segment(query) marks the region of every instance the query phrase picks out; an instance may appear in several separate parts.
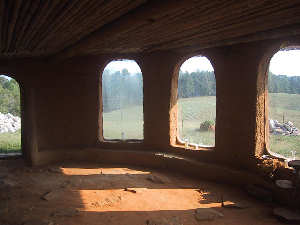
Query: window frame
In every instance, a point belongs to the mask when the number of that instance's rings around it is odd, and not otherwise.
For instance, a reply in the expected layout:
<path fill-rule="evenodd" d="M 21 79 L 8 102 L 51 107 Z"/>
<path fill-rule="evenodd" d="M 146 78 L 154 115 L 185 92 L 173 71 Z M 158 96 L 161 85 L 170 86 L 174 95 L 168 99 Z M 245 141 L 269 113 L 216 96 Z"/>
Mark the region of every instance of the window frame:
<path fill-rule="evenodd" d="M 283 160 L 285 161 L 290 159 L 278 153 L 272 151 L 270 147 L 270 142 L 269 121 L 269 89 L 268 91 L 269 85 L 268 81 L 269 75 L 269 71 L 271 60 L 274 56 L 276 54 L 280 51 L 289 49 L 292 50 L 300 50 L 300 43 L 286 41 L 279 44 L 272 48 L 267 55 L 267 66 L 265 74 L 263 79 L 264 87 L 265 90 L 264 95 L 264 128 L 265 132 L 264 143 L 264 150 L 261 155 L 266 155 L 272 158 L 274 158 L 279 160 Z"/>
<path fill-rule="evenodd" d="M 145 138 L 144 133 L 145 135 L 144 128 L 144 118 L 145 120 L 144 111 L 144 81 L 143 72 L 138 59 L 129 57 L 120 57 L 116 58 L 110 58 L 105 61 L 102 66 L 100 71 L 100 75 L 98 77 L 99 81 L 98 82 L 98 88 L 99 86 L 98 93 L 99 98 L 98 101 L 98 108 L 99 106 L 98 115 L 98 138 L 97 138 L 100 143 L 124 144 L 140 144 L 144 143 Z M 139 66 L 139 67 L 141 71 L 142 81 L 143 105 L 142 103 L 143 111 L 143 128 L 142 126 L 143 132 L 143 138 L 141 139 L 123 139 L 125 140 L 119 139 L 106 139 L 103 134 L 104 134 L 103 117 L 103 91 L 102 93 L 103 87 L 103 74 L 105 69 L 111 62 L 118 61 L 126 61 L 124 60 L 133 61 Z"/>
<path fill-rule="evenodd" d="M 190 54 L 186 56 L 180 58 L 179 62 L 175 65 L 172 76 L 171 85 L 170 110 L 170 145 L 173 147 L 178 147 L 184 149 L 188 151 L 212 151 L 216 149 L 216 145 L 217 117 L 217 82 L 215 70 L 215 66 L 211 57 L 210 58 L 207 54 L 201 53 L 197 53 L 195 54 Z M 190 143 L 186 149 L 185 144 L 183 140 L 179 137 L 178 120 L 178 82 L 180 69 L 184 62 L 194 57 L 205 57 L 210 63 L 214 70 L 213 70 L 216 83 L 216 114 L 215 133 L 214 138 L 215 136 L 215 142 L 214 146 L 197 145 L 198 149 L 196 149 L 196 143 Z"/>
<path fill-rule="evenodd" d="M 25 116 L 24 97 L 24 90 L 22 81 L 17 78 L 15 72 L 10 72 L 5 70 L 1 70 L 0 74 L 8 77 L 15 80 L 19 87 L 20 101 L 20 131 L 21 135 L 20 140 L 20 152 L 16 153 L 13 153 L 13 157 L 17 156 L 18 157 L 25 158 L 28 153 L 24 150 L 26 150 L 24 146 L 25 146 L 25 138 L 24 120 Z M 5 153 L 2 158 L 4 159 L 7 158 L 12 157 L 9 155 L 6 156 Z"/>

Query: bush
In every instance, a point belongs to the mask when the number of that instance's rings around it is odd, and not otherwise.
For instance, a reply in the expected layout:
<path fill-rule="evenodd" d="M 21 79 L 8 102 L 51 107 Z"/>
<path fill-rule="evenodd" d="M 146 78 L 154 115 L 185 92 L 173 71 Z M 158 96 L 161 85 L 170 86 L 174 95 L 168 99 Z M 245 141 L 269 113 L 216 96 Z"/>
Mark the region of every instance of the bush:
<path fill-rule="evenodd" d="M 19 116 L 20 118 L 20 92 L 18 83 L 13 79 L 9 79 L 0 76 L 0 112 L 5 113 L 10 113 L 14 115 L 15 116 Z"/>
<path fill-rule="evenodd" d="M 200 124 L 200 129 L 201 131 L 205 131 L 214 130 L 215 126 L 215 122 L 212 120 L 207 120 L 203 122 Z"/>

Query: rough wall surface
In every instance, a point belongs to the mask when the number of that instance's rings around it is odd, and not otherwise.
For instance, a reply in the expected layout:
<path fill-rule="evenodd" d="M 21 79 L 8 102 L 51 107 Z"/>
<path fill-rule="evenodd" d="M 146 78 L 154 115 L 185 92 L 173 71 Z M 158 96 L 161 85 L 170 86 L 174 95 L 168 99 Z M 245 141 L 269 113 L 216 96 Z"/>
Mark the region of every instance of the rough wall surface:
<path fill-rule="evenodd" d="M 255 157 L 265 153 L 266 138 L 265 125 L 265 95 L 264 82 L 268 59 L 272 56 L 265 53 L 272 53 L 281 46 L 282 40 L 256 42 L 249 44 L 242 44 L 219 48 L 210 49 L 200 52 L 192 52 L 186 55 L 181 52 L 159 52 L 136 55 L 105 55 L 90 57 L 74 58 L 57 64 L 31 60 L 7 62 L 0 63 L 1 72 L 9 73 L 18 80 L 21 86 L 22 104 L 22 142 L 24 155 L 28 162 L 34 165 L 38 165 L 66 159 L 129 163 L 137 161 L 139 165 L 151 165 L 163 168 L 168 158 L 161 158 L 154 162 L 157 158 L 149 155 L 141 156 L 142 153 L 160 152 L 188 158 L 210 164 L 226 165 L 235 168 L 254 172 L 258 171 L 258 162 Z M 214 67 L 217 85 L 216 147 L 211 150 L 185 150 L 182 146 L 176 145 L 176 110 L 174 77 L 180 63 L 191 55 L 203 54 L 210 59 Z M 118 143 L 101 141 L 101 73 L 108 62 L 115 58 L 135 59 L 142 69 L 144 84 L 144 141 L 140 143 Z M 181 167 L 185 170 L 197 168 L 184 163 Z M 167 167 L 176 167 L 177 163 L 169 163 Z M 261 170 L 262 175 L 266 172 Z"/>
<path fill-rule="evenodd" d="M 18 1 L 0 1 L 0 58 L 31 57 L 44 57 L 63 58 L 75 56 L 120 53 L 138 53 L 177 49 L 185 50 L 186 48 L 201 49 L 234 44 L 243 42 L 245 43 L 260 40 L 271 39 L 300 34 L 299 24 L 300 16 L 300 5 L 298 1 L 292 0 L 257 0 L 239 1 L 217 0 L 186 0 L 182 1 L 166 0 L 162 1 L 156 0 L 112 0 L 108 1 L 100 0 L 73 0 L 39 1 L 34 0 Z"/>

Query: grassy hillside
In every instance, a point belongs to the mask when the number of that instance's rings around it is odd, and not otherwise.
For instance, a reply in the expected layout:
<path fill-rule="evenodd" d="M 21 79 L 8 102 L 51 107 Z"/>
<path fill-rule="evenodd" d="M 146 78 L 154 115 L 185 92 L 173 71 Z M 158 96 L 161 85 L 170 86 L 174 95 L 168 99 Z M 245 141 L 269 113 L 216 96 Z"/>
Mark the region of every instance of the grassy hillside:
<path fill-rule="evenodd" d="M 16 131 L 18 132 L 12 133 L 4 133 L 0 134 L 0 153 L 15 152 L 20 152 L 21 148 L 21 130 Z"/>
<path fill-rule="evenodd" d="M 178 105 L 178 124 L 179 136 L 181 139 L 188 138 L 190 142 L 213 146 L 215 143 L 214 131 L 199 131 L 200 123 L 207 120 L 215 120 L 215 108 L 216 100 L 214 96 L 203 96 L 205 97 L 184 98 L 179 100 Z M 107 139 L 121 138 L 120 126 L 121 128 L 122 126 L 125 133 L 125 138 L 131 137 L 132 138 L 143 139 L 143 124 L 142 107 L 136 106 L 123 110 L 123 120 L 121 120 L 121 111 L 117 110 L 109 113 L 104 113 L 104 134 Z M 270 118 L 275 119 L 282 123 L 283 115 L 286 121 L 290 120 L 300 129 L 300 95 L 295 94 L 277 93 L 269 93 L 270 105 Z M 297 151 L 297 155 L 300 156 L 300 136 L 290 136 L 270 135 L 270 146 L 272 151 L 283 155 L 287 157 L 291 155 L 290 151 L 293 150 Z"/>
<path fill-rule="evenodd" d="M 284 121 L 290 121 L 300 130 L 300 94 L 274 93 L 269 93 L 269 106 L 270 104 L 269 113 L 269 118 L 277 120 L 281 123 Z M 300 136 L 288 136 L 274 135 L 270 135 L 270 150 L 274 152 L 285 156 L 290 158 L 292 150 L 297 152 L 297 158 L 300 158 Z"/>
<path fill-rule="evenodd" d="M 190 142 L 199 143 L 206 145 L 214 145 L 215 140 L 213 131 L 201 132 L 199 129 L 200 123 L 206 120 L 215 120 L 215 103 L 216 101 L 214 96 L 207 96 L 203 97 L 185 98 L 178 101 L 178 123 L 179 137 L 182 139 L 187 136 Z M 125 139 L 143 139 L 143 110 L 141 106 L 134 106 L 122 110 L 117 110 L 103 114 L 104 122 L 104 137 L 107 139 L 121 139 L 121 132 L 123 131 L 125 135 Z M 275 119 L 282 123 L 283 116 L 284 114 L 285 121 L 291 120 L 296 127 L 300 128 L 300 95 L 295 94 L 277 93 L 269 93 L 270 105 L 270 118 Z M 297 151 L 297 156 L 300 157 L 300 136 L 290 136 L 270 135 L 270 146 L 272 151 L 283 155 L 287 157 L 291 155 L 290 151 L 293 150 Z M 6 150 L 11 151 L 17 151 L 20 147 L 20 130 L 19 132 L 13 133 L 0 134 L 0 151 Z"/>
<path fill-rule="evenodd" d="M 292 121 L 296 127 L 300 128 L 300 95 L 298 94 L 277 93 L 269 93 L 269 104 L 270 106 L 269 111 L 270 115 L 269 117 L 273 119 L 278 120 L 280 123 L 283 122 L 283 117 L 284 115 L 285 121 Z"/>
<path fill-rule="evenodd" d="M 132 106 L 134 107 L 129 107 L 122 110 L 117 110 L 107 113 L 103 113 L 103 135 L 105 139 L 122 139 L 121 134 L 121 132 L 124 132 L 124 138 L 127 139 L 143 139 L 143 108 L 140 106 Z"/>
<path fill-rule="evenodd" d="M 183 139 L 188 138 L 189 142 L 203 145 L 214 146 L 215 144 L 215 138 L 214 131 L 200 131 L 200 123 L 208 120 L 215 121 L 216 115 L 215 107 L 216 107 L 216 96 L 202 96 L 204 97 L 183 98 L 178 101 L 178 132 L 179 138 L 183 140 Z"/>

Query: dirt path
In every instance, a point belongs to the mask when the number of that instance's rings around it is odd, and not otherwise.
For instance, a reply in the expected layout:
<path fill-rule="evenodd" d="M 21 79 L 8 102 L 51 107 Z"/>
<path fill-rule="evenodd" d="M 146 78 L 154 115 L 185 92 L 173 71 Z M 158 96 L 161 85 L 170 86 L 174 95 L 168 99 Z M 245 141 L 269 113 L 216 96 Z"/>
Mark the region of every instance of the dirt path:
<path fill-rule="evenodd" d="M 241 225 L 280 224 L 272 215 L 272 205 L 260 202 L 249 197 L 241 190 L 228 186 L 190 179 L 178 174 L 169 174 L 147 169 L 118 166 L 108 166 L 97 164 L 77 164 L 67 163 L 50 167 L 30 168 L 24 166 L 22 160 L 0 160 L 0 225 L 97 225 L 141 225 L 145 224 L 152 225 L 193 225 L 200 224 Z M 209 208 L 224 215 L 211 220 L 207 220 L 196 216 L 196 208 Z M 247 206 L 243 209 L 225 208 L 221 207 L 221 196 L 228 201 Z"/>

